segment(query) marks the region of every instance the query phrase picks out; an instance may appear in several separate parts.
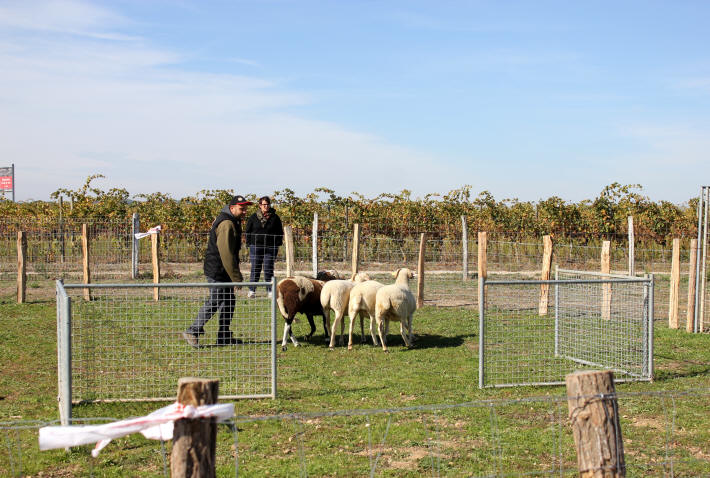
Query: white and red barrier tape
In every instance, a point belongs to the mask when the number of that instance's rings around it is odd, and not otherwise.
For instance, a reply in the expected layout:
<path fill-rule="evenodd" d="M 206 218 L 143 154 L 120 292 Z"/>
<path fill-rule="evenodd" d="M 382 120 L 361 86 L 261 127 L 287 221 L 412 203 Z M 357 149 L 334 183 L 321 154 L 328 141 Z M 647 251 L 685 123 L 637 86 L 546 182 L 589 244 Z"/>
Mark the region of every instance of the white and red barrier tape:
<path fill-rule="evenodd" d="M 78 446 L 92 443 L 96 443 L 96 447 L 92 451 L 92 456 L 96 457 L 100 451 L 113 439 L 137 432 L 141 432 L 146 438 L 165 441 L 173 438 L 173 421 L 185 418 L 199 418 L 216 417 L 218 422 L 226 421 L 234 416 L 234 403 L 224 404 L 207 405 L 196 407 L 183 405 L 176 402 L 153 412 L 146 416 L 99 425 L 65 426 L 51 426 L 40 428 L 39 433 L 39 450 L 45 450 Z"/>

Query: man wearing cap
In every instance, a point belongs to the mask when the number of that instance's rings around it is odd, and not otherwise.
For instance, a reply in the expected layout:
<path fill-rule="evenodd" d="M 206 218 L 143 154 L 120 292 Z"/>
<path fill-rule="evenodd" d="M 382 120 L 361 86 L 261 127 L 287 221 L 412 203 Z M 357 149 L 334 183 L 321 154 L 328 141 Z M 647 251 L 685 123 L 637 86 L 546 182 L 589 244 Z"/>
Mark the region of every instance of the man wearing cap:
<path fill-rule="evenodd" d="M 213 222 L 210 232 L 204 263 L 204 272 L 208 283 L 233 282 L 241 282 L 243 278 L 239 268 L 239 252 L 241 245 L 241 220 L 245 217 L 248 205 L 253 204 L 240 195 L 235 195 L 221 211 Z M 230 326 L 235 304 L 235 295 L 232 287 L 210 287 L 210 295 L 198 312 L 197 317 L 191 326 L 182 334 L 188 344 L 197 348 L 199 344 L 199 337 L 204 334 L 204 326 L 218 310 L 220 310 L 217 345 L 233 345 L 241 343 L 240 339 L 233 337 Z"/>

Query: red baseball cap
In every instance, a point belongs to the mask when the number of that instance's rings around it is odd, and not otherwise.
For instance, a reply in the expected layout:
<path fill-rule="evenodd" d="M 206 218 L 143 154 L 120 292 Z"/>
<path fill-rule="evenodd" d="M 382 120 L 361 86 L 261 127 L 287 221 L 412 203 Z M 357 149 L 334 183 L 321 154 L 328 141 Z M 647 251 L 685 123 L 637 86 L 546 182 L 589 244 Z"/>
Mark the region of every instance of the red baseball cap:
<path fill-rule="evenodd" d="M 253 202 L 246 200 L 247 199 L 240 195 L 236 195 L 234 196 L 233 196 L 229 203 L 229 206 L 236 205 L 249 205 L 253 204 Z"/>

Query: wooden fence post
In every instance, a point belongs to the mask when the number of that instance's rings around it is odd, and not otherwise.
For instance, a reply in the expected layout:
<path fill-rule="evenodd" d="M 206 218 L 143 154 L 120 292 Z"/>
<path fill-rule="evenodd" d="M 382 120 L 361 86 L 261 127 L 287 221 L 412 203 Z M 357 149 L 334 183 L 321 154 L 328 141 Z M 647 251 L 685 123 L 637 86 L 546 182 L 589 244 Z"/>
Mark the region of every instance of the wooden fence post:
<path fill-rule="evenodd" d="M 603 320 L 610 320 L 611 316 L 611 304 L 612 296 L 611 283 L 602 284 L 602 308 L 601 315 Z M 601 255 L 601 272 L 604 274 L 609 274 L 611 261 L 610 253 L 611 241 L 603 241 Z"/>
<path fill-rule="evenodd" d="M 669 305 L 669 314 L 668 318 L 669 322 L 669 328 L 675 329 L 679 329 L 679 316 L 678 312 L 679 302 L 680 263 L 680 238 L 674 238 L 672 242 L 672 261 L 670 282 Z"/>
<path fill-rule="evenodd" d="M 417 296 L 417 308 L 421 308 L 424 304 L 424 273 L 425 253 L 426 233 L 421 233 L 420 239 L 419 254 L 417 272 L 417 283 L 418 287 Z"/>
<path fill-rule="evenodd" d="M 359 222 L 354 224 L 353 237 L 352 264 L 351 266 L 352 274 L 353 276 L 358 273 L 359 267 L 360 245 L 360 226 Z"/>
<path fill-rule="evenodd" d="M 63 264 L 65 261 L 66 254 L 65 249 L 65 239 L 63 213 L 63 197 L 59 195 L 59 225 L 60 257 L 60 262 Z"/>
<path fill-rule="evenodd" d="M 173 443 L 171 454 L 171 478 L 212 478 L 216 476 L 216 446 L 217 424 L 214 418 L 199 418 L 195 419 L 181 419 L 174 422 Z M 199 406 L 216 404 L 218 400 L 219 380 L 192 378 L 180 378 L 178 383 L 177 402 L 183 405 Z"/>
<path fill-rule="evenodd" d="M 634 227 L 633 216 L 628 216 L 628 276 L 635 276 L 635 248 Z"/>
<path fill-rule="evenodd" d="M 20 304 L 24 303 L 26 299 L 26 284 L 27 242 L 26 231 L 18 231 L 17 240 L 17 303 Z"/>
<path fill-rule="evenodd" d="M 478 232 L 477 254 L 478 262 L 477 266 L 478 276 L 478 298 L 482 297 L 482 279 L 487 278 L 487 232 L 483 231 Z"/>
<path fill-rule="evenodd" d="M 568 417 L 572 425 L 574 440 L 577 451 L 579 478 L 624 478 L 626 472 L 623 446 L 613 374 L 611 371 L 584 371 L 566 375 L 566 385 L 568 401 Z"/>
<path fill-rule="evenodd" d="M 151 234 L 151 256 L 153 276 L 153 284 L 160 284 L 160 257 L 159 253 L 160 237 L 160 232 L 156 232 Z M 159 288 L 154 286 L 153 291 L 153 297 L 154 301 L 159 301 Z"/>
<path fill-rule="evenodd" d="M 691 333 L 695 331 L 694 325 L 695 309 L 696 279 L 696 269 L 698 257 L 698 244 L 697 239 L 692 239 L 690 243 L 690 262 L 689 269 L 688 292 L 688 301 L 686 323 L 686 331 Z"/>
<path fill-rule="evenodd" d="M 543 242 L 544 248 L 542 265 L 541 280 L 550 280 L 550 276 L 553 250 L 553 243 L 551 235 L 545 235 L 543 238 Z M 539 303 L 539 316 L 544 316 L 548 314 L 549 292 L 550 284 L 541 284 L 540 298 Z"/>
<path fill-rule="evenodd" d="M 286 257 L 286 277 L 294 277 L 294 253 L 293 232 L 291 226 L 285 226 L 284 229 L 285 251 Z"/>
<path fill-rule="evenodd" d="M 82 226 L 82 243 L 83 265 L 83 284 L 91 284 L 90 269 L 90 243 L 88 226 L 85 222 Z M 88 288 L 83 288 L 83 298 L 89 302 L 91 299 L 91 290 Z"/>
<path fill-rule="evenodd" d="M 461 218 L 462 226 L 462 273 L 462 278 L 465 282 L 468 278 L 468 234 L 466 218 L 462 214 Z"/>
<path fill-rule="evenodd" d="M 314 211 L 314 215 L 312 229 L 312 267 L 313 277 L 316 277 L 318 272 L 318 213 Z"/>

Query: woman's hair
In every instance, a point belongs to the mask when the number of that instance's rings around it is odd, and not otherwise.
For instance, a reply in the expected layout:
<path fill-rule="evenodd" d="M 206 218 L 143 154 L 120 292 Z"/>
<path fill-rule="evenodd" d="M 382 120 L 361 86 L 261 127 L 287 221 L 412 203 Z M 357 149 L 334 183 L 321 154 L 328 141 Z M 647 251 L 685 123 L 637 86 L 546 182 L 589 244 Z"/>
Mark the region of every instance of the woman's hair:
<path fill-rule="evenodd" d="M 270 205 L 271 203 L 271 201 L 269 197 L 268 196 L 264 196 L 259 198 L 258 203 L 260 204 L 263 202 L 265 202 Z"/>

